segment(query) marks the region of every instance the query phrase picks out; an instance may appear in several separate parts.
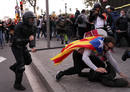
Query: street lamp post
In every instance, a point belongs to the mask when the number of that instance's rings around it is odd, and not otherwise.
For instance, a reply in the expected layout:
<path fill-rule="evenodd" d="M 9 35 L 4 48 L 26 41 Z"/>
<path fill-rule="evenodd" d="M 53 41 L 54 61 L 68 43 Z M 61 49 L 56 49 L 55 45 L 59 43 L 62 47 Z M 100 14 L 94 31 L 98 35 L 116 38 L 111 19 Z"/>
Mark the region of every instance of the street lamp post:
<path fill-rule="evenodd" d="M 47 24 L 47 47 L 50 48 L 50 24 L 49 11 L 49 5 L 48 0 L 46 0 L 46 12 L 47 22 L 46 20 Z"/>

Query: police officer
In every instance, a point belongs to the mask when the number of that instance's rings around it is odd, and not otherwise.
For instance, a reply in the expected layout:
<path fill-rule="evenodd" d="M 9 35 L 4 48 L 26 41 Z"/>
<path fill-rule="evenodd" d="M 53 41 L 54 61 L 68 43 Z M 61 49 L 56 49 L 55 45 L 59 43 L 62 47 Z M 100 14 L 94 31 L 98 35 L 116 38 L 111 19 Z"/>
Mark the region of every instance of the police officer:
<path fill-rule="evenodd" d="M 35 47 L 35 41 L 34 39 L 36 31 L 36 27 L 34 25 L 34 19 L 36 18 L 33 12 L 29 11 L 27 13 L 26 11 L 23 15 L 22 19 L 23 21 L 18 23 L 15 27 L 14 37 L 13 40 L 11 48 L 13 53 L 16 60 L 16 64 L 15 62 L 11 67 L 10 65 L 10 69 L 15 73 L 15 79 L 14 88 L 18 90 L 23 90 L 27 89 L 22 85 L 21 81 L 22 82 L 23 73 L 25 70 L 25 65 L 29 65 L 32 61 L 31 55 L 30 54 L 26 46 L 27 46 L 28 42 L 29 43 L 29 47 L 30 47 L 32 52 L 34 52 L 37 50 L 33 47 Z"/>

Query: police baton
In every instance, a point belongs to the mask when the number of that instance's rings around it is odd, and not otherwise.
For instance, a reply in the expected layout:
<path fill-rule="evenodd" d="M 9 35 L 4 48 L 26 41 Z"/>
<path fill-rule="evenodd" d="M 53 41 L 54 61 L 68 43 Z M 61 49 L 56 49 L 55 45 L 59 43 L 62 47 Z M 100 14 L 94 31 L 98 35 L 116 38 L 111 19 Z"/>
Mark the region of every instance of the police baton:
<path fill-rule="evenodd" d="M 44 48 L 36 49 L 36 51 L 48 50 L 53 49 L 64 48 L 66 46 L 59 46 L 61 47 L 56 47 Z M 31 50 L 28 51 L 31 52 Z"/>

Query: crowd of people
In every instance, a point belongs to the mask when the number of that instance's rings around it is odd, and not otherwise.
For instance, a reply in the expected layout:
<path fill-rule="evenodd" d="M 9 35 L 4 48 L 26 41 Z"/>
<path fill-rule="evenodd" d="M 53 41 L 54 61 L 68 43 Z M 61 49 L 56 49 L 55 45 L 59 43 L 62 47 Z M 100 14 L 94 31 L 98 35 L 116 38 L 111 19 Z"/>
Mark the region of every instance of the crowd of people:
<path fill-rule="evenodd" d="M 122 37 L 126 38 L 127 43 L 129 48 L 130 47 L 130 43 L 129 26 L 130 19 L 125 10 L 116 11 L 114 8 L 109 5 L 108 5 L 104 8 L 98 3 L 96 3 L 92 9 L 88 12 L 84 9 L 80 12 L 77 8 L 75 14 L 62 14 L 58 16 L 50 16 L 49 21 L 50 19 L 50 40 L 54 39 L 55 37 L 57 41 L 60 40 L 61 44 L 68 44 L 70 40 L 74 39 L 72 38 L 79 40 L 71 44 L 75 44 L 72 46 L 81 46 L 77 49 L 70 50 L 67 50 L 68 55 L 69 55 L 72 50 L 73 52 L 73 56 L 74 66 L 67 69 L 63 71 L 60 71 L 56 76 L 56 80 L 60 80 L 64 75 L 68 75 L 77 74 L 82 77 L 87 77 L 91 81 L 99 81 L 103 84 L 107 86 L 116 87 L 120 87 L 129 86 L 129 81 L 125 80 L 126 76 L 121 71 L 116 61 L 112 56 L 113 55 L 109 52 L 114 48 L 114 46 L 120 47 L 121 43 Z M 35 45 L 35 39 L 40 40 L 43 36 L 43 38 L 47 39 L 47 30 L 46 26 L 47 22 L 46 20 L 46 16 L 44 15 L 39 16 L 36 18 L 33 12 L 29 11 L 24 13 L 22 17 L 22 21 L 17 24 L 11 19 L 10 18 L 6 21 L 0 21 L 0 47 L 3 49 L 6 43 L 10 43 L 11 48 L 16 60 L 16 61 L 17 62 L 10 66 L 10 69 L 15 73 L 15 77 L 14 88 L 20 90 L 25 90 L 26 88 L 22 85 L 22 81 L 23 73 L 25 70 L 25 65 L 30 65 L 32 61 L 32 59 L 26 46 L 29 42 L 29 47 L 32 48 L 32 52 L 36 52 Z M 90 71 L 86 73 L 81 72 L 85 68 L 90 68 Z M 116 79 L 116 73 L 117 73 L 123 78 Z M 82 42 L 86 41 L 88 43 L 84 44 L 85 43 L 78 45 L 80 40 Z M 125 55 L 124 57 L 123 55 L 123 60 L 127 58 L 128 56 L 129 55 Z M 52 58 L 55 62 L 60 62 L 55 60 L 61 60 L 59 59 Z M 67 48 L 63 49 L 61 53 L 65 53 L 64 52 Z M 66 55 L 62 54 L 64 58 L 68 56 Z M 93 36 L 94 37 L 89 37 L 89 36 Z M 93 31 L 96 30 L 98 31 Z"/>
<path fill-rule="evenodd" d="M 85 32 L 87 32 L 94 29 L 103 29 L 109 34 L 107 35 L 113 36 L 116 40 L 116 46 L 119 47 L 121 46 L 121 40 L 123 36 L 126 40 L 129 47 L 130 42 L 129 39 L 130 41 L 128 26 L 129 26 L 128 24 L 130 20 L 130 19 L 128 16 L 126 11 L 122 9 L 123 10 L 117 11 L 112 7 L 113 6 L 107 5 L 104 10 L 101 5 L 98 3 L 96 3 L 93 8 L 93 9 L 90 10 L 90 12 L 85 12 L 87 11 L 83 9 L 81 12 L 77 9 L 75 13 L 76 14 L 66 15 L 61 15 L 54 17 L 50 16 L 50 39 L 53 36 L 57 38 L 57 40 L 61 40 L 61 44 L 65 43 L 69 43 L 67 42 L 74 37 L 74 38 L 78 39 L 82 39 Z M 44 37 L 46 38 L 46 26 L 45 28 L 46 23 L 45 16 L 39 16 L 41 17 L 37 20 L 41 22 L 38 23 L 38 34 L 37 38 L 39 39 L 40 30 L 41 28 L 41 37 L 44 33 Z"/>
<path fill-rule="evenodd" d="M 119 47 L 121 46 L 121 40 L 123 36 L 126 40 L 128 44 L 129 47 L 130 45 L 130 40 L 128 26 L 130 19 L 127 14 L 125 10 L 116 11 L 112 6 L 108 5 L 103 9 L 101 5 L 98 3 L 97 2 L 89 12 L 87 12 L 84 9 L 80 12 L 77 8 L 75 14 L 63 14 L 56 16 L 51 16 L 50 14 L 50 41 L 52 38 L 56 38 L 56 39 L 61 41 L 61 44 L 66 44 L 70 41 L 68 40 L 77 39 L 82 39 L 85 32 L 88 32 L 94 29 L 103 29 L 109 34 L 107 35 L 113 36 L 116 40 L 116 46 Z M 13 36 L 14 28 L 15 24 L 13 20 L 11 19 L 6 20 L 8 21 L 0 21 L 0 44 L 1 48 L 3 48 L 5 41 L 6 43 L 10 42 L 11 44 L 11 40 Z M 39 39 L 43 37 L 43 38 L 47 39 L 46 19 L 46 17 L 45 15 L 41 15 L 37 17 L 36 23 L 37 29 L 37 33 L 36 38 Z"/>
<path fill-rule="evenodd" d="M 13 36 L 14 32 L 15 23 L 10 17 L 8 20 L 4 21 L 0 20 L 0 48 L 3 49 L 6 43 L 12 43 Z"/>

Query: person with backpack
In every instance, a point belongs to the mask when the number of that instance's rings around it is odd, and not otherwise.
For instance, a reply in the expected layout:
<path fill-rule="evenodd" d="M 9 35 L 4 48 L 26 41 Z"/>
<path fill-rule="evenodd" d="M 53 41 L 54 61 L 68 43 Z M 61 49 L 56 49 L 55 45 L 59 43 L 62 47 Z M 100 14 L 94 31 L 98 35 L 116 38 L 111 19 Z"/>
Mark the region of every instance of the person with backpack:
<path fill-rule="evenodd" d="M 83 9 L 81 12 L 81 13 L 77 18 L 75 22 L 75 24 L 78 24 L 78 33 L 79 39 L 82 39 L 84 35 L 84 34 L 86 31 L 87 24 L 87 20 L 86 11 Z"/>
<path fill-rule="evenodd" d="M 65 44 L 68 44 L 68 40 L 67 31 L 66 25 L 67 21 L 66 23 L 66 18 L 65 17 L 67 16 L 60 16 L 58 20 L 56 22 L 56 26 L 57 34 L 60 36 L 61 44 L 64 44 L 65 41 Z"/>

